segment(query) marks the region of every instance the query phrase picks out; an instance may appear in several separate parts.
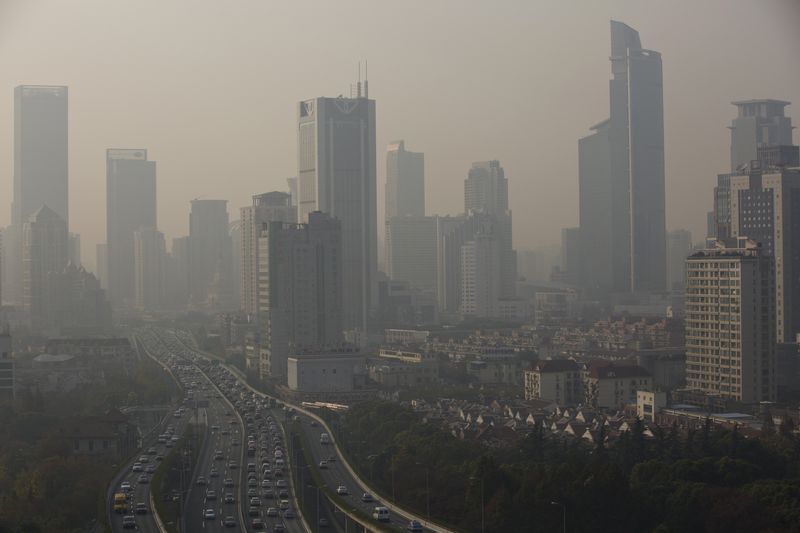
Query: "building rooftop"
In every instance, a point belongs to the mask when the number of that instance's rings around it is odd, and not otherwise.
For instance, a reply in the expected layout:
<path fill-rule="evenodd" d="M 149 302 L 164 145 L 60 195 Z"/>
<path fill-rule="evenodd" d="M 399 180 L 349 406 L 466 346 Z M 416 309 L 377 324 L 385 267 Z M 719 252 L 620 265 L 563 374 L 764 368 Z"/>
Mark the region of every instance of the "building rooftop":
<path fill-rule="evenodd" d="M 556 359 L 552 360 L 546 360 L 538 362 L 533 369 L 543 373 L 551 373 L 572 371 L 576 371 L 579 369 L 578 365 L 574 360 L 568 359 Z"/>

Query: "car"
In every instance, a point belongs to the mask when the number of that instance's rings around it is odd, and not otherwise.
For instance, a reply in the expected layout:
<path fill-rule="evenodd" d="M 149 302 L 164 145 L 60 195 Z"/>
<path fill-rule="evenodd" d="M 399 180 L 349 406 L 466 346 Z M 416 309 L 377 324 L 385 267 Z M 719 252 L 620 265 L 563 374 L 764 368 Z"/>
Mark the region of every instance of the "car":
<path fill-rule="evenodd" d="M 196 483 L 196 485 L 201 486 L 206 486 L 207 484 L 207 479 L 203 476 L 198 476 Z"/>
<path fill-rule="evenodd" d="M 127 481 L 123 481 L 120 486 L 120 491 L 124 493 L 130 492 L 131 488 L 131 483 Z"/>
<path fill-rule="evenodd" d="M 278 494 L 279 498 L 288 498 L 289 496 L 288 490 L 286 489 L 281 489 Z"/>
<path fill-rule="evenodd" d="M 254 488 L 250 488 L 247 493 L 248 497 L 254 497 L 258 495 L 258 493 L 256 489 Z"/>
<path fill-rule="evenodd" d="M 143 464 L 147 463 L 149 462 L 149 458 L 147 455 L 143 455 L 139 457 L 138 461 Z"/>
<path fill-rule="evenodd" d="M 135 514 L 147 514 L 147 507 L 146 503 L 142 502 L 138 502 L 135 506 Z"/>
<path fill-rule="evenodd" d="M 156 455 L 157 451 L 155 447 L 150 447 L 149 449 L 148 447 L 147 454 L 150 455 Z"/>
<path fill-rule="evenodd" d="M 278 509 L 273 507 L 269 507 L 266 511 L 266 516 L 269 517 L 277 517 L 278 515 Z"/>
<path fill-rule="evenodd" d="M 382 506 L 378 506 L 373 509 L 372 517 L 376 520 L 383 522 L 390 522 L 390 517 L 388 508 Z"/>
<path fill-rule="evenodd" d="M 132 468 L 132 472 L 141 472 L 143 471 L 143 467 L 141 463 L 137 462 L 133 464 Z"/>
<path fill-rule="evenodd" d="M 407 527 L 407 531 L 417 533 L 422 532 L 423 530 L 421 523 L 416 520 L 411 520 L 408 525 Z"/>
<path fill-rule="evenodd" d="M 234 487 L 234 483 L 233 479 L 229 478 L 225 478 L 223 483 L 225 488 L 230 488 Z"/>
<path fill-rule="evenodd" d="M 151 474 L 155 472 L 156 468 L 156 466 L 152 464 L 148 464 L 146 468 L 145 467 L 145 472 Z"/>
<path fill-rule="evenodd" d="M 292 519 L 296 516 L 294 512 L 291 508 L 289 508 L 285 510 L 283 514 L 283 517 L 287 519 Z"/>
<path fill-rule="evenodd" d="M 212 520 L 216 519 L 216 511 L 212 508 L 208 508 L 207 510 L 206 508 L 203 514 L 203 518 L 206 520 Z"/>
<path fill-rule="evenodd" d="M 336 493 L 339 495 L 347 495 L 348 493 L 347 487 L 344 485 L 339 485 L 336 490 Z"/>
<path fill-rule="evenodd" d="M 283 479 L 280 479 L 276 481 L 275 485 L 279 488 L 283 488 L 288 486 L 287 481 Z"/>
<path fill-rule="evenodd" d="M 224 455 L 222 451 L 218 450 L 215 450 L 214 455 L 214 459 L 217 460 L 222 460 L 224 459 Z"/>
<path fill-rule="evenodd" d="M 123 519 L 122 523 L 123 529 L 137 529 L 136 518 L 134 515 L 128 515 L 123 517 Z"/>
<path fill-rule="evenodd" d="M 137 482 L 140 484 L 145 484 L 149 483 L 149 477 L 145 474 L 141 474 L 138 478 Z"/>
<path fill-rule="evenodd" d="M 329 462 L 327 463 L 335 462 L 336 460 L 336 456 L 334 455 L 330 455 L 327 460 Z"/>
<path fill-rule="evenodd" d="M 265 522 L 260 518 L 254 518 L 251 522 L 251 526 L 253 529 L 260 530 L 265 529 Z"/>
<path fill-rule="evenodd" d="M 217 495 L 215 490 L 210 489 L 206 491 L 206 500 L 215 500 L 217 499 Z"/>
<path fill-rule="evenodd" d="M 233 493 L 226 493 L 224 497 L 224 503 L 229 504 L 234 504 L 235 502 L 235 497 Z"/>
<path fill-rule="evenodd" d="M 223 526 L 227 528 L 232 528 L 236 526 L 236 522 L 234 518 L 231 516 L 226 516 L 223 520 Z"/>
<path fill-rule="evenodd" d="M 257 479 L 251 478 L 249 479 L 248 480 L 248 484 L 247 482 L 248 487 L 257 487 L 258 485 Z"/>
<path fill-rule="evenodd" d="M 374 502 L 373 497 L 370 493 L 366 492 L 362 494 L 361 499 L 362 502 Z"/>
<path fill-rule="evenodd" d="M 261 483 L 261 487 L 264 488 L 270 488 L 271 486 L 271 481 L 268 479 L 263 479 Z"/>
<path fill-rule="evenodd" d="M 323 460 L 321 461 L 320 461 L 318 466 L 319 466 L 320 469 L 326 469 L 328 468 L 328 464 L 327 461 Z"/>
<path fill-rule="evenodd" d="M 248 510 L 248 516 L 255 517 L 260 516 L 260 512 L 259 508 L 255 507 L 250 507 Z"/>
<path fill-rule="evenodd" d="M 236 469 L 238 468 L 238 464 L 234 461 L 229 461 L 227 465 L 229 469 Z"/>
<path fill-rule="evenodd" d="M 289 501 L 286 499 L 282 499 L 279 504 L 279 509 L 284 510 L 288 509 L 289 507 Z"/>
<path fill-rule="evenodd" d="M 260 498 L 256 497 L 252 497 L 249 502 L 251 507 L 261 507 L 262 502 Z"/>
<path fill-rule="evenodd" d="M 284 525 L 279 523 L 280 524 L 275 524 L 273 528 L 273 533 L 284 533 L 285 531 L 285 527 Z"/>
<path fill-rule="evenodd" d="M 321 517 L 318 522 L 319 527 L 327 527 L 329 526 L 329 522 L 328 521 L 325 517 Z"/>
<path fill-rule="evenodd" d="M 159 462 L 162 461 L 163 461 L 164 457 L 163 455 L 159 454 L 158 453 L 155 457 L 155 460 Z"/>
<path fill-rule="evenodd" d="M 274 492 L 272 488 L 268 487 L 263 490 L 263 496 L 270 499 L 274 498 Z"/>

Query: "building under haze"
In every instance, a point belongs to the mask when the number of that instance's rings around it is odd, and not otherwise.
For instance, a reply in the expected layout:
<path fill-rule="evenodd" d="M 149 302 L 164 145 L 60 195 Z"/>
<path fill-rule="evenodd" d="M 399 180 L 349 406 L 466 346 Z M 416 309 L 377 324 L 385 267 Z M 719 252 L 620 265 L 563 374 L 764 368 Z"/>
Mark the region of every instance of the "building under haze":
<path fill-rule="evenodd" d="M 773 258 L 763 253 L 756 242 L 746 239 L 726 243 L 718 240 L 715 247 L 694 253 L 686 261 L 687 274 L 685 327 L 686 377 L 687 388 L 704 393 L 746 403 L 776 400 L 775 361 L 775 322 Z"/>
<path fill-rule="evenodd" d="M 686 272 L 686 258 L 692 253 L 692 237 L 690 231 L 683 229 L 673 230 L 667 233 L 667 289 L 671 291 L 678 291 L 682 292 L 685 290 Z"/>
<path fill-rule="evenodd" d="M 135 307 L 140 310 L 145 311 L 161 310 L 165 305 L 166 274 L 166 251 L 164 235 L 154 228 L 140 228 L 134 232 L 134 279 Z"/>
<path fill-rule="evenodd" d="M 437 283 L 437 229 L 438 217 L 414 216 L 394 216 L 386 221 L 387 274 L 392 281 L 408 281 L 411 287 L 435 295 Z"/>
<path fill-rule="evenodd" d="M 387 149 L 386 160 L 385 215 L 387 223 L 392 217 L 401 216 L 421 217 L 425 215 L 425 188 L 424 165 L 424 153 L 406 151 L 404 141 L 400 140 L 390 143 Z"/>
<path fill-rule="evenodd" d="M 241 224 L 241 239 L 239 245 L 241 256 L 240 292 L 241 310 L 248 315 L 256 317 L 258 309 L 258 251 L 259 237 L 264 224 L 273 221 L 292 223 L 297 221 L 297 209 L 292 204 L 292 194 L 276 191 L 252 196 L 252 205 L 240 208 Z"/>
<path fill-rule="evenodd" d="M 191 201 L 189 247 L 189 274 L 191 303 L 195 307 L 201 308 L 219 306 L 225 307 L 225 302 L 220 302 L 219 298 L 227 290 L 230 295 L 230 279 L 231 245 L 228 229 L 229 221 L 226 200 L 215 200 L 197 199 Z"/>
<path fill-rule="evenodd" d="M 344 329 L 366 331 L 369 312 L 377 302 L 377 211 L 375 118 L 375 101 L 368 98 L 365 81 L 365 93 L 361 94 L 361 83 L 355 98 L 317 98 L 300 102 L 298 108 L 298 221 L 307 222 L 310 212 L 321 211 L 340 220 L 342 235 L 343 310 L 342 321 Z"/>
<path fill-rule="evenodd" d="M 287 360 L 289 356 L 310 352 L 317 352 L 342 347 L 343 263 L 341 222 L 323 213 L 314 212 L 307 215 L 308 223 L 302 224 L 273 221 L 263 224 L 259 238 L 258 291 L 259 318 L 262 322 L 260 374 L 262 378 L 268 377 L 285 380 L 287 373 Z"/>
<path fill-rule="evenodd" d="M 146 149 L 108 149 L 106 153 L 106 182 L 107 204 L 106 224 L 109 296 L 115 305 L 134 305 L 136 301 L 134 247 L 134 233 L 141 228 L 157 229 L 157 199 L 156 162 L 148 160 Z"/>
<path fill-rule="evenodd" d="M 769 147 L 788 146 L 792 145 L 792 131 L 791 118 L 784 115 L 784 109 L 790 102 L 768 99 L 756 99 L 732 102 L 737 108 L 738 112 L 730 127 L 731 133 L 731 172 L 745 165 L 749 165 L 751 161 L 759 159 L 758 152 L 759 147 Z"/>
<path fill-rule="evenodd" d="M 22 282 L 23 308 L 28 316 L 31 327 L 34 331 L 40 332 L 53 326 L 52 314 L 54 310 L 53 289 L 50 276 L 59 272 L 68 264 L 68 233 L 66 223 L 57 213 L 45 205 L 31 215 L 23 226 L 22 236 L 23 284 Z"/>
<path fill-rule="evenodd" d="M 638 32 L 623 23 L 611 20 L 611 50 L 612 78 L 610 82 L 610 118 L 592 127 L 593 133 L 579 141 L 580 222 L 582 246 L 582 284 L 593 293 L 663 291 L 666 286 L 666 256 L 663 91 L 661 58 L 660 53 L 642 48 Z"/>
<path fill-rule="evenodd" d="M 43 86 L 23 85 L 15 88 L 14 97 L 14 185 L 11 224 L 4 234 L 6 259 L 5 268 L 6 298 L 13 303 L 22 302 L 23 274 L 22 227 L 37 210 L 46 205 L 68 225 L 69 220 L 68 197 L 68 88 L 64 86 Z"/>

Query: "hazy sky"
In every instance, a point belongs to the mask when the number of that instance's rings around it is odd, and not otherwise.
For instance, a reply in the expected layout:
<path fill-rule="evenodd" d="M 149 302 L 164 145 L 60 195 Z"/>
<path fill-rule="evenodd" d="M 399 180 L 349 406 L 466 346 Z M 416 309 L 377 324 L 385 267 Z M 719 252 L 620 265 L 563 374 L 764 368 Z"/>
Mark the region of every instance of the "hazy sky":
<path fill-rule="evenodd" d="M 187 233 L 189 200 L 199 197 L 228 199 L 232 221 L 252 194 L 285 188 L 285 178 L 296 174 L 295 102 L 309 97 L 346 95 L 356 78 L 358 60 L 369 60 L 370 96 L 377 100 L 379 215 L 382 219 L 385 144 L 404 138 L 408 149 L 425 152 L 428 213 L 458 213 L 463 207 L 463 179 L 472 161 L 499 159 L 509 176 L 516 246 L 556 245 L 563 227 L 577 224 L 577 139 L 608 115 L 609 19 L 621 20 L 640 31 L 643 46 L 663 54 L 666 136 L 667 228 L 685 227 L 701 238 L 716 175 L 729 167 L 729 124 L 735 112 L 730 100 L 773 97 L 795 102 L 787 111 L 800 126 L 800 0 L 673 0 L 667 1 L 461 0 L 321 0 L 312 2 L 259 0 L 0 0 L 0 224 L 9 222 L 12 193 L 13 87 L 20 84 L 62 84 L 70 86 L 70 228 L 82 235 L 84 261 L 94 265 L 94 244 L 105 239 L 105 148 L 145 148 L 158 163 L 159 225 L 169 238 Z"/>

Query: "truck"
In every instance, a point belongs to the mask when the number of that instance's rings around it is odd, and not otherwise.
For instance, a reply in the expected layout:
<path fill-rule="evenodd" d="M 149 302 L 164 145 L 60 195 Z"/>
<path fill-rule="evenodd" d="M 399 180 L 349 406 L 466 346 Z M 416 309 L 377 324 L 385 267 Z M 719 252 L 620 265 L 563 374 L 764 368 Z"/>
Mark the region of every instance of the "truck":
<path fill-rule="evenodd" d="M 119 514 L 123 514 L 127 513 L 128 509 L 127 494 L 120 492 L 114 494 L 113 503 L 113 509 L 115 513 Z"/>

